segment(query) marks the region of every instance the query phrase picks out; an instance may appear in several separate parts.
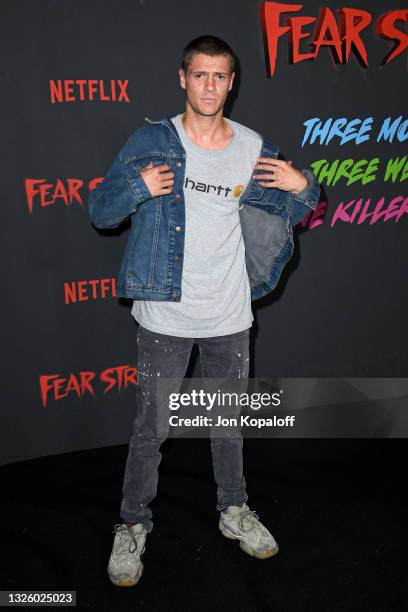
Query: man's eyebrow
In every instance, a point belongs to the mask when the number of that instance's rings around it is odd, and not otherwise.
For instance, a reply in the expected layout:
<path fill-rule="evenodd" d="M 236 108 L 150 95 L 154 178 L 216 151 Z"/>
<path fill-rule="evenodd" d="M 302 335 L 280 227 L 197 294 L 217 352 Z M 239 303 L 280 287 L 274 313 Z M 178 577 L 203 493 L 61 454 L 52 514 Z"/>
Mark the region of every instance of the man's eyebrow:
<path fill-rule="evenodd" d="M 210 73 L 208 71 L 196 70 L 191 72 L 193 72 L 193 74 L 204 74 L 206 75 Z M 229 72 L 216 71 L 218 72 L 214 72 L 211 74 L 223 75 L 227 75 L 228 73 Z"/>

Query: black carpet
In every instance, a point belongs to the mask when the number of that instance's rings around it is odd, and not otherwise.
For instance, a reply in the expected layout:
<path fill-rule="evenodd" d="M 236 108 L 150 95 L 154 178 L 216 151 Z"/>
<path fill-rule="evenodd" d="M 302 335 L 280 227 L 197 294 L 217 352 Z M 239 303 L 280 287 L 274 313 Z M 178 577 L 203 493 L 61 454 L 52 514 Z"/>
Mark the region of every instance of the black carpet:
<path fill-rule="evenodd" d="M 113 447 L 37 459 L 1 467 L 2 500 L 0 590 L 76 590 L 78 607 L 105 610 L 231 610 L 235 611 L 272 610 L 277 612 L 308 611 L 367 611 L 408 610 L 407 505 L 405 498 L 407 441 L 402 439 L 384 440 L 270 440 L 245 439 L 245 469 L 250 506 L 274 535 L 280 547 L 279 555 L 265 560 L 258 560 L 243 553 L 237 542 L 224 538 L 219 531 L 209 441 L 201 439 L 170 439 L 163 444 L 158 495 L 152 504 L 154 529 L 147 537 L 143 577 L 133 588 L 118 588 L 110 583 L 106 569 L 113 540 L 113 525 L 118 522 L 122 480 L 128 446 Z"/>

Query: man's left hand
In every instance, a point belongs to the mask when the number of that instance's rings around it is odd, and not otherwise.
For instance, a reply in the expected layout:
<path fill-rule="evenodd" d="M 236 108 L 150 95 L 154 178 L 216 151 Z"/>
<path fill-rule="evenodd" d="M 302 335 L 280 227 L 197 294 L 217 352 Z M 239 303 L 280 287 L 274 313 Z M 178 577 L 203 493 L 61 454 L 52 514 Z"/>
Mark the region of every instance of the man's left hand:
<path fill-rule="evenodd" d="M 254 174 L 254 179 L 259 180 L 259 184 L 263 187 L 272 187 L 297 194 L 304 190 L 308 184 L 307 178 L 303 175 L 301 171 L 293 167 L 291 161 L 280 160 L 273 158 L 257 158 L 257 163 L 254 170 L 266 170 L 274 174 Z"/>

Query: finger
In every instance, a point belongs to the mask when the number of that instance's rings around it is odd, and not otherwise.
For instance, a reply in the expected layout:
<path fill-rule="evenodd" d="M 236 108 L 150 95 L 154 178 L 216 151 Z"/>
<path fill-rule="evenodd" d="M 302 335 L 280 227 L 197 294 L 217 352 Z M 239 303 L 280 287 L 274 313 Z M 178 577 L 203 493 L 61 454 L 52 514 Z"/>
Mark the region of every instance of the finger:
<path fill-rule="evenodd" d="M 174 177 L 174 173 L 172 172 L 161 172 L 160 175 L 160 180 L 166 180 Z"/>
<path fill-rule="evenodd" d="M 278 188 L 279 181 L 262 181 L 264 182 L 259 182 L 259 185 L 263 187 L 273 187 Z"/>
<path fill-rule="evenodd" d="M 172 188 L 166 188 L 161 191 L 161 195 L 164 195 L 172 193 Z"/>
<path fill-rule="evenodd" d="M 153 162 L 150 160 L 144 168 L 154 167 L 153 166 Z"/>
<path fill-rule="evenodd" d="M 277 165 L 272 162 L 275 160 L 262 160 L 264 161 L 259 161 L 257 162 L 255 167 L 258 166 L 265 165 L 269 167 L 277 167 Z"/>
<path fill-rule="evenodd" d="M 264 170 L 274 171 L 278 169 L 277 167 L 272 165 L 273 164 L 257 164 L 255 167 L 255 169 Z"/>
<path fill-rule="evenodd" d="M 287 166 L 292 164 L 292 162 L 289 163 L 285 161 L 281 164 L 278 165 L 274 163 L 267 163 L 265 162 L 261 163 L 257 163 L 254 168 L 257 169 L 267 169 L 271 171 L 276 171 L 278 172 L 283 171 L 289 167 Z"/>
<path fill-rule="evenodd" d="M 155 170 L 157 170 L 159 172 L 170 170 L 170 167 L 166 164 L 160 164 L 155 166 Z"/>
<path fill-rule="evenodd" d="M 273 158 L 261 158 L 261 157 L 256 160 L 259 163 L 267 163 L 272 165 L 281 166 L 287 163 L 286 162 L 286 161 Z"/>
<path fill-rule="evenodd" d="M 166 181 L 161 181 L 160 188 L 162 188 L 172 186 L 174 185 L 174 180 L 170 179 Z"/>
<path fill-rule="evenodd" d="M 272 177 L 271 174 L 260 174 L 258 175 L 254 175 L 253 179 L 259 180 L 257 179 L 277 180 L 278 177 Z"/>
<path fill-rule="evenodd" d="M 287 164 L 288 162 L 282 159 L 275 159 L 272 157 L 258 157 L 257 162 L 257 164 L 268 164 L 268 166 L 275 166 L 278 168 L 284 168 Z"/>
<path fill-rule="evenodd" d="M 284 171 L 284 168 L 276 166 L 272 166 L 272 164 L 257 164 L 254 168 L 254 170 L 268 170 L 268 172 L 280 172 Z"/>

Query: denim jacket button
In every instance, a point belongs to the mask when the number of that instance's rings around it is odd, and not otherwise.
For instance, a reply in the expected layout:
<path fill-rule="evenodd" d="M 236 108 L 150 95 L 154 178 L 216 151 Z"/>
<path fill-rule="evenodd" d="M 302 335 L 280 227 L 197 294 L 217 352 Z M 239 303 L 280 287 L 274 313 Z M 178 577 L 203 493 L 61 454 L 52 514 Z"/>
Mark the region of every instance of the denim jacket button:
<path fill-rule="evenodd" d="M 172 298 L 175 299 L 177 298 L 177 294 L 175 291 L 172 295 Z"/>
<path fill-rule="evenodd" d="M 176 226 L 175 230 L 176 232 L 180 232 L 181 231 L 181 227 L 180 226 Z"/>
<path fill-rule="evenodd" d="M 176 196 L 175 196 L 177 200 L 181 198 L 181 195 L 180 194 L 176 194 Z"/>
<path fill-rule="evenodd" d="M 180 256 L 176 255 L 175 257 L 175 261 L 179 261 L 180 260 Z"/>
<path fill-rule="evenodd" d="M 180 167 L 181 166 L 181 162 L 179 161 L 177 161 L 176 164 L 177 167 Z"/>

